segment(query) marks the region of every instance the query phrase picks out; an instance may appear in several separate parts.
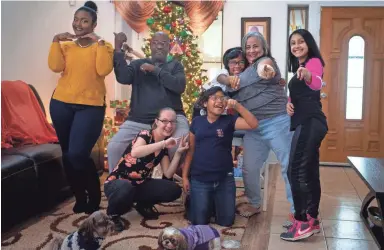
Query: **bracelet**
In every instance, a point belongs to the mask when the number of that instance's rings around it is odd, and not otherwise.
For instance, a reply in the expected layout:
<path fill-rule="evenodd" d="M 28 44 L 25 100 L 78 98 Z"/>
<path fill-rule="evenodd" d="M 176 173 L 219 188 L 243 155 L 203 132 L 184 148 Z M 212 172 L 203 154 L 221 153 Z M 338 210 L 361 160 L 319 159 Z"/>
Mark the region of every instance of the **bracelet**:
<path fill-rule="evenodd" d="M 102 42 L 106 42 L 105 41 L 103 38 L 99 38 L 101 39 L 98 39 L 97 43 L 98 41 L 98 43 Z"/>

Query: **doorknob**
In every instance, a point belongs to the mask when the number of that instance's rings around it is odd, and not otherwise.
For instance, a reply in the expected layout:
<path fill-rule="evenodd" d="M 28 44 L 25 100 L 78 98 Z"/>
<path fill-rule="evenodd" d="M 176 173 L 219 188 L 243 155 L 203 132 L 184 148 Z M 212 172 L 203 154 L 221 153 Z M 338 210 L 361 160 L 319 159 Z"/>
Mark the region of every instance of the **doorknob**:
<path fill-rule="evenodd" d="M 327 96 L 327 94 L 323 92 L 320 94 L 321 99 L 322 97 L 324 100 Z"/>
<path fill-rule="evenodd" d="M 326 82 L 323 81 L 322 83 L 322 87 L 325 87 L 326 86 Z"/>

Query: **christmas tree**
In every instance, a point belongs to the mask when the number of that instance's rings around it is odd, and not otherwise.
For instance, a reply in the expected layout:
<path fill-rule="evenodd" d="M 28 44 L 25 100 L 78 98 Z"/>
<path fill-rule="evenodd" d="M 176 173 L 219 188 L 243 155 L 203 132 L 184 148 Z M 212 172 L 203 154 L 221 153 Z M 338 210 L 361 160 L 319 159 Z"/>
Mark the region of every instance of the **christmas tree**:
<path fill-rule="evenodd" d="M 188 119 L 191 119 L 193 110 L 193 106 L 196 100 L 199 95 L 202 84 L 208 80 L 207 76 L 202 76 L 202 68 L 203 61 L 201 57 L 201 53 L 198 49 L 198 37 L 193 35 L 190 27 L 189 26 L 189 21 L 183 7 L 177 5 L 166 1 L 157 1 L 155 7 L 153 16 L 146 21 L 150 29 L 150 37 L 145 39 L 142 49 L 146 56 L 150 57 L 150 42 L 152 37 L 156 32 L 161 31 L 167 33 L 170 39 L 170 52 L 168 56 L 168 60 L 177 59 L 183 64 L 187 82 L 185 91 L 182 97 L 184 110 Z"/>

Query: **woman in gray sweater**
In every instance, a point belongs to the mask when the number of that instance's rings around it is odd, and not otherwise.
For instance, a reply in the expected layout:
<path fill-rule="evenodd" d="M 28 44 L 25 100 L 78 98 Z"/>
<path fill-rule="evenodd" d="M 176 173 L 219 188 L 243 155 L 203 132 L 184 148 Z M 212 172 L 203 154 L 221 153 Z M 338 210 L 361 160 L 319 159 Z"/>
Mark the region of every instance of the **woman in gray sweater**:
<path fill-rule="evenodd" d="M 243 139 L 244 149 L 244 157 L 243 176 L 245 187 L 245 192 L 250 204 L 243 205 L 239 209 L 242 216 L 248 217 L 261 212 L 261 200 L 260 171 L 271 150 L 275 153 L 281 165 L 282 176 L 285 182 L 286 196 L 291 205 L 291 213 L 294 212 L 290 185 L 288 180 L 287 173 L 292 136 L 293 135 L 290 131 L 290 118 L 286 112 L 287 96 L 283 87 L 280 83 L 281 75 L 278 67 L 270 52 L 265 39 L 259 32 L 250 32 L 243 37 L 242 44 L 242 48 L 249 65 L 240 76 L 240 87 L 233 93 L 233 97 L 256 116 L 259 121 L 259 126 L 257 129 L 246 131 Z"/>

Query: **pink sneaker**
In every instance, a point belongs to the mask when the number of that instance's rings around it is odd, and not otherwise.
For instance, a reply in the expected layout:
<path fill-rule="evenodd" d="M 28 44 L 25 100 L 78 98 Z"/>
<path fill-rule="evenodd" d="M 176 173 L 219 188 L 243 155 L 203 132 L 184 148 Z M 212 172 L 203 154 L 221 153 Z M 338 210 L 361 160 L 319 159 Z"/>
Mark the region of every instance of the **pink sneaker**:
<path fill-rule="evenodd" d="M 281 234 L 280 237 L 281 239 L 289 241 L 296 241 L 308 238 L 314 234 L 312 230 L 312 228 L 308 222 L 299 221 L 295 220 L 293 225 L 290 227 L 288 231 Z"/>
<path fill-rule="evenodd" d="M 314 218 L 312 218 L 308 213 L 307 215 L 307 219 L 309 223 L 309 224 L 312 228 L 313 233 L 315 233 L 316 234 L 321 232 L 320 223 L 318 219 Z"/>
<path fill-rule="evenodd" d="M 288 218 L 284 223 L 282 226 L 284 228 L 288 230 L 293 224 L 295 219 L 294 220 L 294 215 L 293 213 L 289 213 Z"/>

